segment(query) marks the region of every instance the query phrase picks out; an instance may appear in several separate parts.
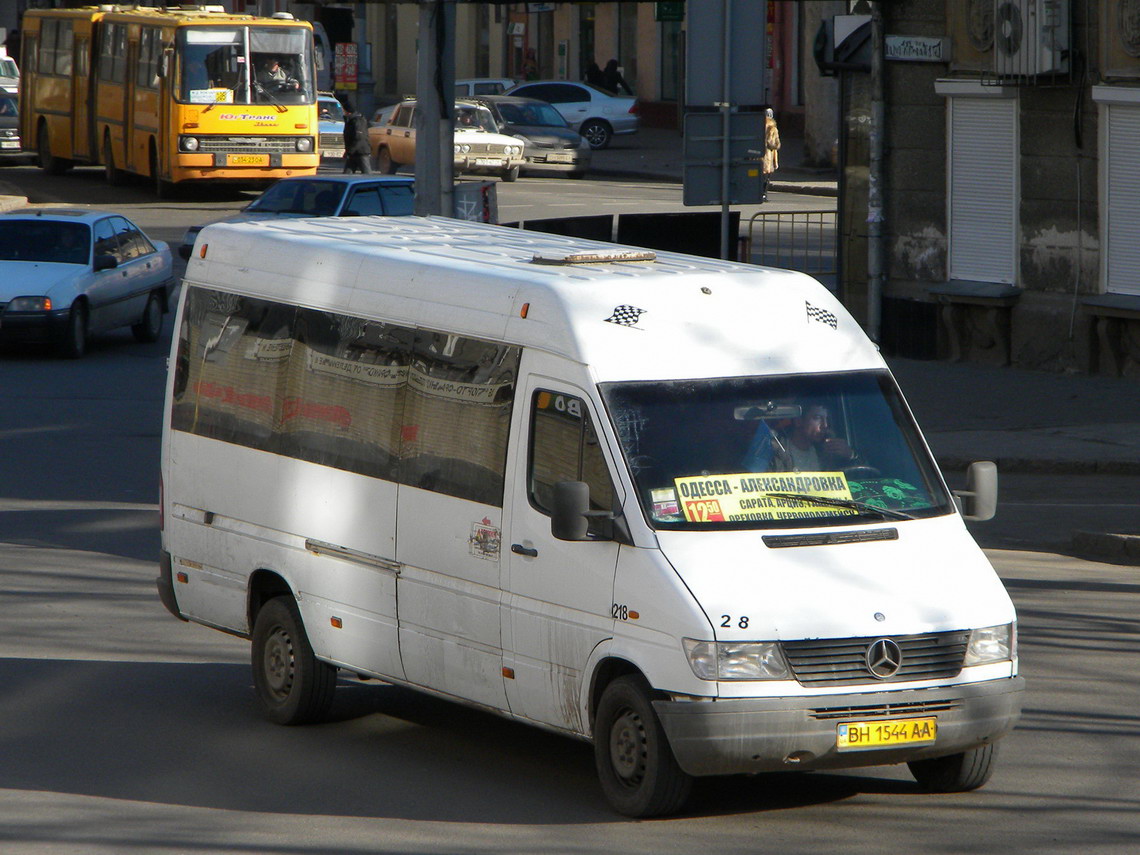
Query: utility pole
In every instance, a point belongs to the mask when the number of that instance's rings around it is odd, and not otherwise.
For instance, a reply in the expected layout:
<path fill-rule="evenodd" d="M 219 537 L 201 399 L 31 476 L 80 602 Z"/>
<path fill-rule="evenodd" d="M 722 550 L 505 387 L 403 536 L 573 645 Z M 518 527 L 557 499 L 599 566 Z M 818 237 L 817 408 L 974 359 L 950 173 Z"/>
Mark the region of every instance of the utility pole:
<path fill-rule="evenodd" d="M 868 278 L 867 333 L 874 342 L 880 342 L 881 308 L 885 268 L 883 245 L 884 220 L 883 203 L 883 160 L 885 125 L 884 80 L 884 44 L 881 0 L 875 0 L 871 5 L 871 118 L 869 138 L 868 213 Z"/>
<path fill-rule="evenodd" d="M 446 214 L 451 217 L 454 210 L 454 154 L 455 26 L 456 13 L 454 0 L 420 0 L 419 12 L 417 87 L 417 107 L 414 120 L 416 131 L 416 159 L 415 214 L 421 216 Z"/>

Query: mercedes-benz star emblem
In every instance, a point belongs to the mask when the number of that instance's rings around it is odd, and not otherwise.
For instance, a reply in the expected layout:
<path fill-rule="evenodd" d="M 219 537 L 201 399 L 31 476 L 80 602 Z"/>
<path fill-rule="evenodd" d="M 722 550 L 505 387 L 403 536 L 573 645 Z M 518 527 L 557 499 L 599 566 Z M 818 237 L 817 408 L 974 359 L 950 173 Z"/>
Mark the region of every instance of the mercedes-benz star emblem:
<path fill-rule="evenodd" d="M 902 664 L 902 653 L 897 643 L 889 639 L 879 639 L 870 644 L 865 655 L 865 661 L 870 674 L 879 679 L 888 679 L 898 673 Z"/>

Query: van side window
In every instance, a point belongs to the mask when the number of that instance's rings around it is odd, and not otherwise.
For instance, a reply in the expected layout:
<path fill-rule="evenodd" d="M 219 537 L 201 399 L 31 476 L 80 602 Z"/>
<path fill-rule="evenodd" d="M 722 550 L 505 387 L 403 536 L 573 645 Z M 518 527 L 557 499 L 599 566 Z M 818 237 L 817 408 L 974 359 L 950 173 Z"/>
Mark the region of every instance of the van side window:
<path fill-rule="evenodd" d="M 400 483 L 488 504 L 502 505 L 507 443 L 520 351 L 518 347 L 417 329 L 408 380 L 401 454 Z"/>
<path fill-rule="evenodd" d="M 590 487 L 590 509 L 611 510 L 615 506 L 614 490 L 604 455 L 585 402 L 580 398 L 549 391 L 536 391 L 532 404 L 530 453 L 528 471 L 530 502 L 538 510 L 549 515 L 553 506 L 553 487 L 559 481 L 585 481 Z M 601 537 L 612 537 L 612 519 L 590 518 L 589 529 L 591 534 Z"/>
<path fill-rule="evenodd" d="M 502 505 L 507 442 L 520 349 L 506 345 L 192 287 L 188 293 L 176 364 L 172 428 L 198 435 L 487 504 Z"/>

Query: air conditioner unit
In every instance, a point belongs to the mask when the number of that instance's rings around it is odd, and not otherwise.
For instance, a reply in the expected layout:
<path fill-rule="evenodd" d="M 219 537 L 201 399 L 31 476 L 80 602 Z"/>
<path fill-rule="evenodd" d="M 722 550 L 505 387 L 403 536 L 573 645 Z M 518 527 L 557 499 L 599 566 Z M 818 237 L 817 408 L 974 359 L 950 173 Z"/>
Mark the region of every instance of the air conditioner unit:
<path fill-rule="evenodd" d="M 1068 0 L 994 0 L 994 72 L 999 78 L 1032 77 L 1068 72 L 1069 67 L 1070 27 L 1070 10 Z"/>

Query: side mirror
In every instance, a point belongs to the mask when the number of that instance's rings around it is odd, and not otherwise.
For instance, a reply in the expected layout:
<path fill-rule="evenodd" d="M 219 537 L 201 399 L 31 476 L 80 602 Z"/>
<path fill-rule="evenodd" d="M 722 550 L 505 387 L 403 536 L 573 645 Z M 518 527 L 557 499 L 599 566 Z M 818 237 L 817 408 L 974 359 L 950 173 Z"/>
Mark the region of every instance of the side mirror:
<path fill-rule="evenodd" d="M 998 485 L 998 476 L 996 464 L 990 461 L 978 461 L 969 465 L 967 472 L 967 481 L 965 490 L 954 491 L 954 498 L 964 519 L 971 521 L 984 521 L 992 519 L 996 512 Z"/>
<path fill-rule="evenodd" d="M 582 541 L 590 539 L 588 532 L 589 518 L 594 517 L 615 518 L 611 511 L 590 511 L 589 506 L 589 486 L 585 482 L 575 481 L 565 481 L 554 484 L 551 532 L 556 539 L 568 541 Z"/>
<path fill-rule="evenodd" d="M 118 261 L 113 255 L 107 254 L 95 255 L 93 268 L 95 272 L 116 268 L 118 265 Z"/>

